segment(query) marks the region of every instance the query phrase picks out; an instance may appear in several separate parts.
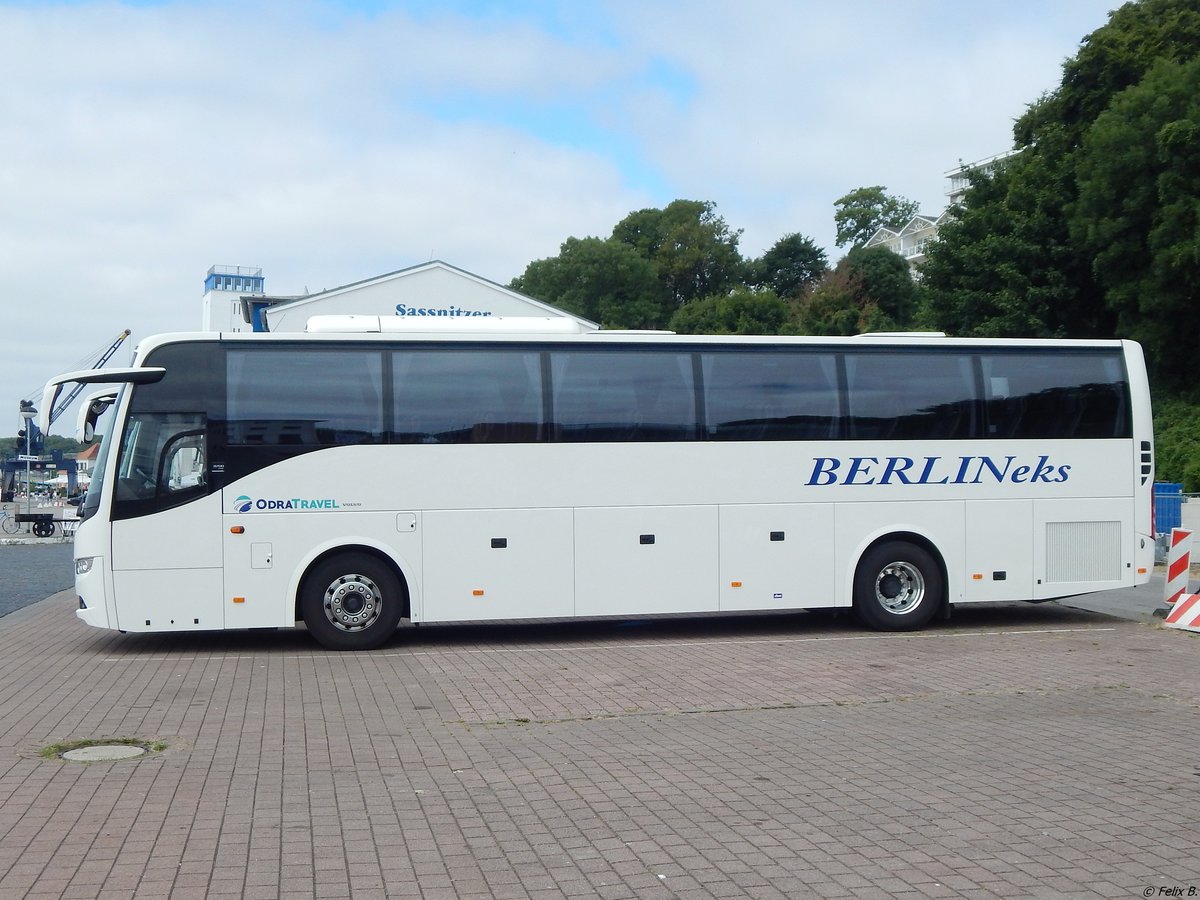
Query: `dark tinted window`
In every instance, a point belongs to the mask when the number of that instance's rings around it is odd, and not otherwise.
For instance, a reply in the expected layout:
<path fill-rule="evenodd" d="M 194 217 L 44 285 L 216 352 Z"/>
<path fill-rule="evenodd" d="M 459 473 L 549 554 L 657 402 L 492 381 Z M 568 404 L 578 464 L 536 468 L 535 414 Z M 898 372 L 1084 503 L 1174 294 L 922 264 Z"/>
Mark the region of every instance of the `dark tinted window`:
<path fill-rule="evenodd" d="M 139 412 L 173 412 L 210 409 L 214 403 L 219 404 L 221 392 L 220 370 L 222 355 L 216 341 L 164 345 L 150 354 L 144 364 L 148 367 L 164 367 L 164 378 L 151 384 L 132 387 L 131 411 Z"/>
<path fill-rule="evenodd" d="M 692 355 L 688 353 L 612 349 L 605 351 L 556 351 L 552 356 L 553 406 L 555 437 L 562 441 L 660 441 L 691 440 L 697 437 L 696 402 L 692 372 Z"/>
<path fill-rule="evenodd" d="M 987 430 L 989 436 L 1001 438 L 1098 438 L 1129 437 L 1132 433 L 1128 397 L 1128 390 L 1122 355 L 1111 352 L 1086 352 L 1062 350 L 1052 354 L 1019 352 L 985 354 L 982 359 L 984 392 L 987 403 Z"/>
<path fill-rule="evenodd" d="M 976 420 L 976 402 L 971 360 L 967 354 L 908 352 L 863 352 L 846 354 L 846 363 L 851 439 L 943 439 L 972 437 Z"/>
<path fill-rule="evenodd" d="M 362 349 L 330 349 L 274 347 L 255 349 L 229 349 L 227 357 L 227 440 L 230 445 L 303 448 L 381 442 L 384 436 L 382 399 L 382 361 L 380 352 Z"/>
<path fill-rule="evenodd" d="M 395 352 L 392 357 L 395 388 L 393 440 L 403 443 L 504 443 L 537 441 L 543 437 L 543 412 L 540 353 L 490 349 L 420 350 Z"/>
<path fill-rule="evenodd" d="M 828 439 L 836 437 L 839 416 L 836 361 L 833 354 L 796 352 L 730 352 L 702 353 L 706 432 L 710 439 L 742 441 Z"/>
<path fill-rule="evenodd" d="M 215 341 L 164 345 L 147 356 L 146 366 L 163 367 L 166 371 L 160 382 L 124 388 L 132 391 L 129 414 L 124 423 L 118 455 L 112 514 L 115 519 L 135 518 L 203 497 L 215 489 L 209 476 L 208 453 L 208 410 L 220 407 L 221 374 L 219 345 Z M 99 488 L 94 485 L 87 495 L 99 497 Z"/>

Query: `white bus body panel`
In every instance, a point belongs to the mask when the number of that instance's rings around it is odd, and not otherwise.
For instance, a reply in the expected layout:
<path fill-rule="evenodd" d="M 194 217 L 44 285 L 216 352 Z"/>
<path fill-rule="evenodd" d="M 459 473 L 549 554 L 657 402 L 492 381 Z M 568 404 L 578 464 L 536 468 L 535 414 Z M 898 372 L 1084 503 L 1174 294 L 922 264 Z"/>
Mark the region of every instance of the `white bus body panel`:
<path fill-rule="evenodd" d="M 1033 550 L 1035 542 L 1033 523 L 1033 502 L 1029 500 L 990 500 L 969 502 L 965 505 L 964 528 L 965 541 L 963 602 L 1025 600 L 1033 597 Z"/>
<path fill-rule="evenodd" d="M 601 616 L 716 611 L 718 607 L 717 507 L 713 506 L 585 508 L 575 510 L 575 572 L 576 616 Z"/>
<path fill-rule="evenodd" d="M 720 507 L 720 610 L 725 611 L 784 609 L 830 605 L 836 599 L 833 561 L 835 557 L 834 505 L 818 504 L 794 504 L 728 505 Z"/>
<path fill-rule="evenodd" d="M 423 570 L 428 573 L 425 586 L 430 608 L 413 613 L 418 621 L 424 616 L 443 621 L 537 617 L 568 617 L 574 615 L 573 542 L 572 511 L 568 509 L 513 509 L 509 510 L 440 510 L 425 512 Z"/>
<path fill-rule="evenodd" d="M 115 626 L 124 631 L 207 630 L 226 627 L 222 600 L 223 562 L 220 531 L 220 496 L 215 494 L 176 508 L 138 518 L 119 520 L 112 523 L 112 551 L 111 562 L 114 593 L 119 599 Z"/>
<path fill-rule="evenodd" d="M 994 465 L 1009 476 L 1000 480 L 977 463 L 985 441 L 910 445 L 777 443 L 457 445 L 355 447 L 305 454 L 241 480 L 225 490 L 226 619 L 240 627 L 292 623 L 293 597 L 304 570 L 322 550 L 355 543 L 376 546 L 397 563 L 410 585 L 413 620 L 428 621 L 850 606 L 856 562 L 873 540 L 903 532 L 927 539 L 945 563 L 951 602 L 1034 599 L 1133 584 L 1133 496 L 1104 497 L 1117 487 L 1110 472 L 1131 464 L 1128 440 L 1076 442 L 1006 442 Z M 332 499 L 337 510 L 235 511 L 236 499 L 299 495 Z M 1092 547 L 1083 528 L 1068 527 L 1096 516 L 1123 524 L 1117 543 Z M 1103 553 L 1105 546 L 1116 547 L 1119 564 L 1085 571 L 1061 555 Z M 912 484 L 887 474 L 888 459 L 926 453 L 906 471 Z M 1043 472 L 1070 466 L 1062 483 L 1028 482 L 1044 457 Z M 382 472 L 374 479 L 345 478 L 343 473 Z M 246 527 L 245 536 L 229 536 L 233 523 Z M 1058 541 L 1061 549 L 1047 555 L 1047 541 Z M 640 544 L 642 534 L 655 534 L 655 544 Z M 492 538 L 508 540 L 505 549 L 491 547 Z M 236 610 L 229 603 L 232 596 L 246 596 Z M 271 562 L 253 558 L 255 544 Z M 709 502 L 685 506 L 686 497 Z M 277 597 L 265 606 L 254 598 Z"/>

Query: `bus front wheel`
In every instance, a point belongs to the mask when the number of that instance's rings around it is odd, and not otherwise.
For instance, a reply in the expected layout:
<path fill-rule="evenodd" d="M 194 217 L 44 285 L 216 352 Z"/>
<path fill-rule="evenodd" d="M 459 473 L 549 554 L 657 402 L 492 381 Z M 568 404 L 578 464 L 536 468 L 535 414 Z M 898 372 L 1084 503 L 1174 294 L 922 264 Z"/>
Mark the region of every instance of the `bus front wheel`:
<path fill-rule="evenodd" d="M 904 541 L 889 541 L 871 548 L 863 557 L 856 571 L 854 583 L 854 604 L 858 616 L 863 623 L 873 628 L 892 631 L 919 629 L 927 625 L 943 602 L 945 587 L 940 566 L 931 554 L 923 548 Z"/>
<path fill-rule="evenodd" d="M 402 617 L 404 606 L 404 592 L 401 581 L 393 569 L 378 559 L 366 553 L 343 553 L 320 562 L 306 577 L 301 588 L 301 613 L 307 629 L 322 646 L 337 650 L 367 650 L 379 648 L 392 636 Z"/>

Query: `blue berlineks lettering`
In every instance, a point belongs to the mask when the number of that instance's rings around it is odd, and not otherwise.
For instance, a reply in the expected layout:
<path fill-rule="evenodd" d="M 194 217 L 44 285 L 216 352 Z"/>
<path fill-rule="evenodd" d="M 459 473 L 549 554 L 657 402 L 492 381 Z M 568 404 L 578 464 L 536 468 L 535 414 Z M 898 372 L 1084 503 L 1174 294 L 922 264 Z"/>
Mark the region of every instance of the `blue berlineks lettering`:
<path fill-rule="evenodd" d="M 966 456 L 950 458 L 931 456 L 916 458 L 894 456 L 882 457 L 849 457 L 845 458 L 815 457 L 807 484 L 813 486 L 842 485 L 925 485 L 1066 483 L 1070 476 L 1071 465 L 1053 463 L 1048 455 L 1041 455 L 1033 462 L 1020 462 L 1016 456 L 996 458 L 985 456 Z"/>

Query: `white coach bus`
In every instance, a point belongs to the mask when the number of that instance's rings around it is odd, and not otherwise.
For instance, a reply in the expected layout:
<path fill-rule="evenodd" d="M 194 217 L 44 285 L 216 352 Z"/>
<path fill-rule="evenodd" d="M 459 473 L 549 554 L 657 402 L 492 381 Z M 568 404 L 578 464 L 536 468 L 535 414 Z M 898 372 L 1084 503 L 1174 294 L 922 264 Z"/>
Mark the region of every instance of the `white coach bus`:
<path fill-rule="evenodd" d="M 388 641 L 400 623 L 852 607 L 864 623 L 877 629 L 917 629 L 954 603 L 1036 601 L 1145 583 L 1153 564 L 1151 409 L 1142 349 L 1128 341 L 965 340 L 925 334 L 838 338 L 728 337 L 619 332 L 571 333 L 567 320 L 476 320 L 423 326 L 375 317 L 328 317 L 303 334 L 165 334 L 142 341 L 132 368 L 69 373 L 49 382 L 43 412 L 66 382 L 124 383 L 90 398 L 86 425 L 109 403 L 114 411 L 74 542 L 79 618 L 92 626 L 135 632 L 306 626 L 319 643 L 334 649 L 372 649 Z"/>

